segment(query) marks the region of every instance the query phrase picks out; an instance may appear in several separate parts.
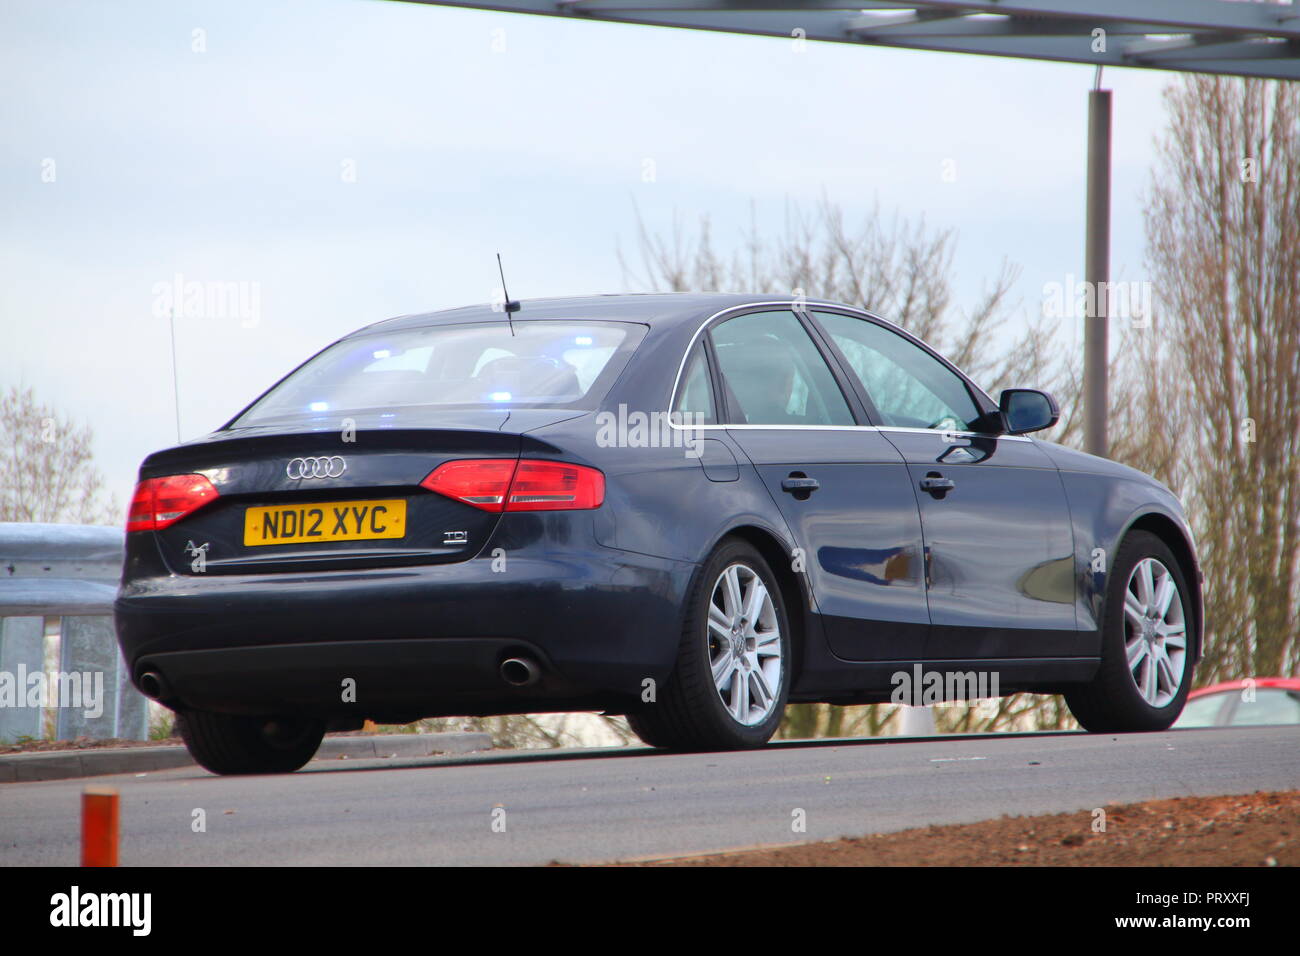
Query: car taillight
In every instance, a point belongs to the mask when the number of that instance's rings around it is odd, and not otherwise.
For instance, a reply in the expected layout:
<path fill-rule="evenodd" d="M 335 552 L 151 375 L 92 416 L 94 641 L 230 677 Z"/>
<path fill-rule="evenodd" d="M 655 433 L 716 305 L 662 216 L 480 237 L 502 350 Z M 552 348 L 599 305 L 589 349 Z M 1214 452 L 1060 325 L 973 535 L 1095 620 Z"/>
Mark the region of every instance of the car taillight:
<path fill-rule="evenodd" d="M 598 469 L 565 463 L 521 459 L 518 464 L 509 493 L 506 511 L 566 510 L 571 509 L 592 509 L 601 506 L 604 498 L 604 475 Z"/>
<path fill-rule="evenodd" d="M 206 476 L 195 474 L 187 474 L 141 480 L 137 485 L 129 508 L 126 528 L 127 532 L 164 529 L 219 497 L 219 493 Z"/>
<path fill-rule="evenodd" d="M 596 469 L 574 464 L 538 460 L 478 459 L 446 462 L 431 472 L 420 484 L 427 489 L 491 512 L 504 512 L 593 509 L 601 506 L 604 498 L 604 474 Z"/>

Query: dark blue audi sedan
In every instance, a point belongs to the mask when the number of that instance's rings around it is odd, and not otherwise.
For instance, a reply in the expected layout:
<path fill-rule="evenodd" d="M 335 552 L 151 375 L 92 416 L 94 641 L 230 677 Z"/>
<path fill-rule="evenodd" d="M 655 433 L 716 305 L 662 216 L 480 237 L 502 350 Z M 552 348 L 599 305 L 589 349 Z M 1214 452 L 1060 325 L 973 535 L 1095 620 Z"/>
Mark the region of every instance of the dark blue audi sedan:
<path fill-rule="evenodd" d="M 1190 686 L 1201 634 L 1200 570 L 1180 502 L 1159 482 L 1130 468 L 1030 437 L 1058 420 L 1052 396 L 1029 388 L 1004 390 L 997 402 L 927 345 L 882 318 L 839 304 L 735 295 L 670 294 L 540 300 L 405 316 L 362 328 L 306 361 L 215 433 L 148 456 L 130 508 L 126 565 L 115 610 L 119 640 L 136 687 L 175 710 L 194 758 L 217 773 L 293 771 L 311 759 L 325 731 L 438 716 L 585 710 L 622 714 L 650 745 L 691 750 L 757 747 L 772 737 L 788 701 L 923 703 L 1024 692 L 1061 693 L 1084 728 L 1104 732 L 1163 730 L 1179 716 Z"/>

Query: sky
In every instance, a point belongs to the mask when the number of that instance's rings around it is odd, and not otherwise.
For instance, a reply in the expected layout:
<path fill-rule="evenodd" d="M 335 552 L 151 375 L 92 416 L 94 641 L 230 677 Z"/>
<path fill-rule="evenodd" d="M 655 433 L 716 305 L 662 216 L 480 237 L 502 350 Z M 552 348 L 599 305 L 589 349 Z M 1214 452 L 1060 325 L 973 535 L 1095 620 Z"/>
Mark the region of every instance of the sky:
<path fill-rule="evenodd" d="M 955 283 L 958 303 L 972 303 L 1005 259 L 1022 269 L 1014 293 L 1020 322 L 1041 311 L 1045 285 L 1083 273 L 1086 109 L 1092 67 L 514 15 L 375 0 L 4 0 L 0 16 L 0 390 L 18 384 L 94 429 L 97 465 L 124 507 L 143 456 L 177 441 L 168 310 L 178 288 L 175 346 L 182 439 L 215 429 L 292 367 L 339 336 L 385 317 L 488 301 L 498 287 L 495 253 L 503 254 L 512 298 L 640 290 L 619 264 L 618 250 L 635 258 L 637 209 L 653 232 L 708 215 L 722 251 L 739 245 L 753 208 L 763 229 L 778 229 L 787 203 L 836 202 L 854 222 L 878 209 L 956 232 Z M 1103 84 L 1114 91 L 1112 278 L 1144 278 L 1142 207 L 1164 118 L 1160 96 L 1175 74 L 1110 69 Z M 1078 351 L 1079 329 L 1067 324 L 1056 346 Z"/>

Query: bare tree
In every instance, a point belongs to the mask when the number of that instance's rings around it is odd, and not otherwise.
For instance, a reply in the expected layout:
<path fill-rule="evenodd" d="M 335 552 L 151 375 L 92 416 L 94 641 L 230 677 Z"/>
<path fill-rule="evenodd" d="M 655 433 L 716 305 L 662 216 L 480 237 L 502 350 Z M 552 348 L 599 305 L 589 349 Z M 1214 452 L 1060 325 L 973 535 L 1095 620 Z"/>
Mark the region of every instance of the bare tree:
<path fill-rule="evenodd" d="M 1008 299 L 1019 270 L 1007 263 L 973 307 L 964 311 L 953 306 L 951 276 L 956 234 L 951 230 L 930 230 L 923 220 L 908 222 L 894 215 L 887 221 L 876 208 L 854 229 L 846 224 L 841 208 L 824 199 L 811 214 L 793 204 L 786 207 L 783 228 L 774 240 L 765 239 L 753 219 L 737 248 L 728 256 L 716 252 L 709 216 L 703 216 L 693 236 L 676 219 L 668 237 L 651 234 L 637 211 L 638 265 L 618 253 L 626 281 L 654 291 L 739 291 L 765 294 L 804 295 L 855 304 L 890 319 L 944 352 L 953 362 L 978 379 L 1002 378 L 1009 371 L 989 345 L 1012 310 Z"/>
<path fill-rule="evenodd" d="M 1300 432 L 1295 415 L 1300 404 L 1300 88 L 1293 84 L 1251 80 L 1188 77 L 1166 90 L 1169 125 L 1163 137 L 1147 205 L 1148 254 L 1165 314 L 1164 333 L 1174 375 L 1165 377 L 1172 413 L 1155 408 L 1147 428 L 1164 432 L 1166 444 L 1177 443 L 1191 459 L 1186 481 L 1206 572 L 1207 644 L 1203 677 L 1292 673 L 1300 662 L 1296 625 L 1300 612 Z"/>
<path fill-rule="evenodd" d="M 105 494 L 102 474 L 93 466 L 92 433 L 88 426 L 80 425 L 51 407 L 38 402 L 32 389 L 12 386 L 0 398 L 0 428 L 5 439 L 0 455 L 0 521 L 117 524 L 122 518 L 115 500 Z"/>

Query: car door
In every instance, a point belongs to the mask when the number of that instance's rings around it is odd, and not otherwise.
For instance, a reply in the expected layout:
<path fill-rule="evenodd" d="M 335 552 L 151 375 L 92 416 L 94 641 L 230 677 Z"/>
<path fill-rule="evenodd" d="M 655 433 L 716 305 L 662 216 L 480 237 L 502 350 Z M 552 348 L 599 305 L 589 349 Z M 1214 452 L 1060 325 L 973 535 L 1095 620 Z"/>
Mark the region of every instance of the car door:
<path fill-rule="evenodd" d="M 788 309 L 749 312 L 725 318 L 710 328 L 708 339 L 718 371 L 727 431 L 755 466 L 800 547 L 796 569 L 806 572 L 833 653 L 850 660 L 911 660 L 922 655 L 930 626 L 924 588 L 921 526 L 907 466 L 898 450 L 867 422 L 848 382 L 827 363 L 802 319 Z"/>
<path fill-rule="evenodd" d="M 1073 537 L 1063 483 L 1051 458 L 1028 437 L 1001 434 L 997 409 L 950 366 L 916 340 L 880 322 L 846 313 L 815 311 L 814 320 L 852 374 L 883 434 L 904 456 L 919 505 L 927 560 L 925 572 L 931 629 L 925 656 L 931 660 L 999 659 L 1080 656 L 1086 654 L 1076 622 Z"/>

